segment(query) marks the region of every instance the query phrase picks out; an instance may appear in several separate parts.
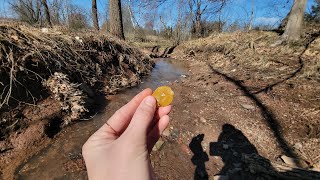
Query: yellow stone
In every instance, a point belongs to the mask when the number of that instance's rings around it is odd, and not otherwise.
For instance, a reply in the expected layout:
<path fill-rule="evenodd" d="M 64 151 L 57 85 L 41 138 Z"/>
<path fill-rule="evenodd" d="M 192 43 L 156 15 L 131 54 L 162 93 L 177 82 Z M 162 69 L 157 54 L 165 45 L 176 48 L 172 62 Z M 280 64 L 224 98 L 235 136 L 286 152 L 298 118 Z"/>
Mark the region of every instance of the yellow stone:
<path fill-rule="evenodd" d="M 161 107 L 163 107 L 167 106 L 171 104 L 173 100 L 174 94 L 173 90 L 170 87 L 166 86 L 162 86 L 158 87 L 153 93 L 152 96 L 156 98 L 157 102 L 157 105 Z"/>

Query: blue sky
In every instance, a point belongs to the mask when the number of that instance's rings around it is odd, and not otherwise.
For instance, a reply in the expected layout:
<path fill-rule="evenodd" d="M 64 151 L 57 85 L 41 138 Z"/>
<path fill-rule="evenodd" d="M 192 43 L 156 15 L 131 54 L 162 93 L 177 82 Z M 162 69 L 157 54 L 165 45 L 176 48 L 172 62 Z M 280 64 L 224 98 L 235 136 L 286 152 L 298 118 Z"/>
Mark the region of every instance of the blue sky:
<path fill-rule="evenodd" d="M 292 0 L 290 0 L 287 4 L 287 0 L 254 0 L 254 7 L 255 11 L 254 20 L 254 24 L 257 25 L 261 24 L 276 25 L 284 18 L 289 11 L 292 5 Z M 237 21 L 241 23 L 242 22 L 248 22 L 252 7 L 251 0 L 231 0 L 228 4 L 224 9 L 221 15 L 221 18 L 226 21 L 231 22 Z M 174 2 L 179 2 L 176 0 L 170 0 L 161 7 L 168 9 L 168 13 L 163 15 L 163 18 L 167 21 L 169 25 L 173 25 L 176 20 L 177 12 L 177 8 Z M 9 4 L 9 0 L 0 0 L 0 16 L 12 17 L 13 13 L 10 11 Z M 84 10 L 88 16 L 90 16 L 91 0 L 71 0 L 73 4 L 76 4 Z M 97 0 L 99 14 L 102 21 L 106 18 L 104 9 L 107 7 L 107 0 Z M 141 25 L 144 25 L 144 20 L 147 15 L 143 13 L 140 13 L 135 16 Z M 311 7 L 314 3 L 314 0 L 308 0 L 307 11 L 310 11 Z M 217 18 L 216 14 L 215 16 L 208 14 L 206 19 L 215 19 Z M 157 21 L 158 25 L 160 23 L 158 19 Z M 161 8 L 159 9 L 160 13 L 161 13 Z"/>

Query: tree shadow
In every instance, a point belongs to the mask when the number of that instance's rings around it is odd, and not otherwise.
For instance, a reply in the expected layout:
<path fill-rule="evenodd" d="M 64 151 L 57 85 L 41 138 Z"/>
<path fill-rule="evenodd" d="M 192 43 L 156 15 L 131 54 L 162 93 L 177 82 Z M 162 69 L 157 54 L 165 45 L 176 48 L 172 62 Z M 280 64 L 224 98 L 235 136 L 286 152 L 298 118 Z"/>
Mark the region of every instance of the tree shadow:
<path fill-rule="evenodd" d="M 268 85 L 265 87 L 251 94 L 258 94 L 262 92 L 267 92 L 271 90 L 272 90 L 272 88 L 288 80 L 293 78 L 303 69 L 304 65 L 304 64 L 301 57 L 299 57 L 299 67 L 293 72 L 283 79 L 269 85 Z"/>
<path fill-rule="evenodd" d="M 283 180 L 287 179 L 294 180 L 305 180 L 320 179 L 320 172 L 310 171 L 298 168 L 294 168 L 286 166 L 272 164 L 268 159 L 260 155 L 259 154 L 256 148 L 241 131 L 237 129 L 231 124 L 224 124 L 222 127 L 222 131 L 218 138 L 217 142 L 210 142 L 209 151 L 210 156 L 220 156 L 224 164 L 223 168 L 216 175 L 215 179 L 224 180 L 249 180 L 253 179 L 266 180 L 271 180 L 276 179 Z M 189 146 L 194 154 L 191 160 L 196 167 L 194 178 L 196 180 L 209 179 L 205 166 L 205 162 L 209 161 L 207 153 L 202 149 L 201 143 L 204 137 L 204 134 L 200 134 L 193 138 Z"/>
<path fill-rule="evenodd" d="M 290 146 L 286 140 L 283 136 L 281 128 L 278 121 L 275 117 L 275 116 L 269 108 L 265 105 L 262 102 L 255 94 L 250 92 L 250 91 L 246 86 L 242 84 L 242 82 L 223 73 L 215 69 L 210 65 L 209 66 L 213 73 L 214 73 L 223 77 L 228 81 L 232 82 L 235 85 L 242 91 L 244 95 L 250 98 L 256 105 L 260 109 L 262 117 L 263 117 L 265 121 L 272 131 L 280 147 L 284 152 L 286 155 L 295 159 L 295 162 L 298 167 L 302 167 L 299 161 L 299 156 L 292 150 Z M 304 66 L 302 65 L 301 69 Z"/>
<path fill-rule="evenodd" d="M 289 74 L 285 77 L 274 83 L 270 84 L 263 88 L 253 93 L 254 94 L 258 94 L 262 92 L 267 92 L 271 90 L 272 90 L 272 88 L 284 82 L 293 78 L 303 69 L 304 65 L 303 58 L 303 54 L 307 51 L 309 47 L 320 35 L 320 31 L 316 32 L 315 32 L 308 34 L 307 35 L 304 46 L 304 50 L 300 53 L 298 57 L 299 59 L 299 67 L 291 73 Z M 209 68 L 213 69 L 212 67 Z"/>

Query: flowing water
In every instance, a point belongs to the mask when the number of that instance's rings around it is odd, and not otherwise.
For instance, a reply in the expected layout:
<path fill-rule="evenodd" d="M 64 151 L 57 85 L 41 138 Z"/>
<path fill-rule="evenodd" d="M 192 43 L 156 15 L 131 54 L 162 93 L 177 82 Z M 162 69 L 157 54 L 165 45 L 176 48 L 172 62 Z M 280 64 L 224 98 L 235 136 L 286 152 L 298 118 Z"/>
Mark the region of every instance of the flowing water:
<path fill-rule="evenodd" d="M 103 125 L 108 118 L 118 109 L 130 100 L 135 95 L 142 90 L 148 87 L 154 89 L 159 86 L 168 84 L 177 80 L 184 74 L 186 73 L 186 68 L 171 59 L 156 59 L 156 65 L 150 76 L 146 77 L 139 86 L 125 90 L 116 95 L 109 101 L 105 108 L 103 113 L 97 114 L 91 121 L 82 121 L 66 128 L 65 128 L 57 135 L 49 146 L 30 159 L 18 168 L 16 172 L 18 179 L 62 179 L 87 179 L 85 171 L 80 171 L 83 167 L 81 164 L 81 147 L 91 134 L 95 132 L 99 127 Z"/>

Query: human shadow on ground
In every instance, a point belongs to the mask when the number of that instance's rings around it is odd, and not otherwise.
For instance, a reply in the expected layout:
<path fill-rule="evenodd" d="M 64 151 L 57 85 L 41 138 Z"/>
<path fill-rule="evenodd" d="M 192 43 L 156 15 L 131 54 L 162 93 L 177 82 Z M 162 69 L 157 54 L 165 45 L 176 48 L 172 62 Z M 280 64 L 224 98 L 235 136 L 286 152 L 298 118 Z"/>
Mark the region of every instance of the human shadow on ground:
<path fill-rule="evenodd" d="M 262 116 L 267 124 L 270 128 L 274 135 L 274 136 L 280 147 L 285 153 L 286 155 L 295 159 L 295 162 L 298 167 L 302 166 L 299 161 L 299 157 L 292 149 L 284 137 L 280 126 L 278 121 L 273 113 L 267 106 L 263 104 L 261 100 L 245 86 L 242 82 L 219 71 L 215 69 L 210 65 L 209 66 L 213 73 L 221 76 L 238 87 L 246 97 L 250 98 L 256 105 L 260 110 Z"/>
<path fill-rule="evenodd" d="M 210 156 L 220 156 L 224 163 L 223 167 L 218 174 L 220 175 L 227 176 L 232 179 L 255 179 L 261 177 L 268 179 L 272 179 L 269 175 L 265 174 L 261 174 L 261 172 L 251 173 L 257 170 L 253 169 L 255 168 L 250 168 L 250 164 L 257 166 L 255 167 L 261 166 L 273 173 L 277 174 L 272 167 L 269 160 L 259 155 L 258 151 L 255 147 L 240 130 L 236 129 L 233 125 L 227 124 L 222 125 L 222 131 L 218 138 L 218 142 L 211 142 L 209 146 L 209 150 Z M 252 162 L 248 165 L 245 160 L 253 156 L 254 160 L 259 159 L 257 162 Z"/>
<path fill-rule="evenodd" d="M 194 180 L 207 180 L 208 178 L 208 174 L 206 170 L 205 163 L 207 161 L 209 161 L 209 159 L 208 155 L 204 150 L 201 144 L 204 138 L 204 134 L 200 134 L 195 137 L 192 140 L 189 145 L 189 147 L 193 153 L 194 155 L 191 160 L 192 162 L 196 167 L 196 169 L 194 175 Z"/>
<path fill-rule="evenodd" d="M 278 165 L 274 166 L 268 159 L 260 155 L 259 154 L 256 148 L 241 131 L 237 129 L 231 124 L 224 124 L 222 127 L 222 131 L 218 138 L 217 142 L 211 142 L 209 145 L 209 152 L 210 156 L 220 156 L 224 164 L 223 168 L 217 174 L 216 179 L 223 180 L 227 179 L 232 180 L 246 180 L 257 179 L 261 180 L 284 179 L 298 180 L 303 179 L 307 180 L 320 179 L 320 173 L 297 168 L 292 168 L 285 166 Z M 201 143 L 204 137 L 204 134 L 199 134 L 193 138 L 189 146 L 194 154 L 191 160 L 196 167 L 194 175 L 194 180 L 204 180 L 209 179 L 207 170 L 206 172 L 205 162 L 209 161 L 208 154 L 202 149 Z"/>

